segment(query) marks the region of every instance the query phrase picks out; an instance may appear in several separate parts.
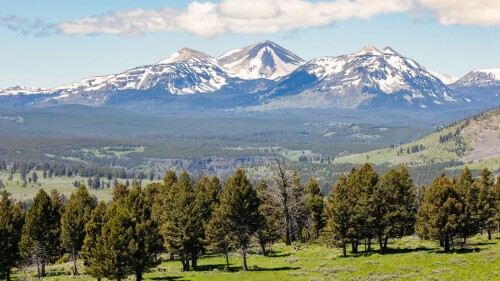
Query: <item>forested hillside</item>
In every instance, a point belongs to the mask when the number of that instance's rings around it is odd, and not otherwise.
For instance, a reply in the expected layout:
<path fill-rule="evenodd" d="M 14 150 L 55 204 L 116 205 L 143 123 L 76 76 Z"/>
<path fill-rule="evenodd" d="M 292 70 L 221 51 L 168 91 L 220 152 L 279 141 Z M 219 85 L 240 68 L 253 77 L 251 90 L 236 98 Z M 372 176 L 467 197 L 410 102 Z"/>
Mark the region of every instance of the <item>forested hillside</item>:
<path fill-rule="evenodd" d="M 428 248 L 401 248 L 400 240 L 415 246 L 410 240 L 420 239 L 425 247 L 442 247 L 438 252 L 460 251 L 464 259 L 476 262 L 476 256 L 469 252 L 477 247 L 477 234 L 484 233 L 488 240 L 494 239 L 500 225 L 500 176 L 495 179 L 491 171 L 485 168 L 476 179 L 466 167 L 457 178 L 448 178 L 444 174 L 435 179 L 429 187 L 415 185 L 405 166 L 394 168 L 383 174 L 378 174 L 369 163 L 340 176 L 327 197 L 323 195 L 315 178 L 303 183 L 288 162 L 276 157 L 269 171 L 269 177 L 253 185 L 243 169 L 239 169 L 224 182 L 215 176 L 204 176 L 195 180 L 186 172 L 179 174 L 169 170 L 162 180 L 141 187 L 137 181 L 130 187 L 120 184 L 114 188 L 110 202 L 97 201 L 83 184 L 76 188 L 68 199 L 54 189 L 49 193 L 41 188 L 32 201 L 12 200 L 4 190 L 0 204 L 0 257 L 9 257 L 0 259 L 0 276 L 8 280 L 25 276 L 41 278 L 54 273 L 51 265 L 67 263 L 73 277 L 66 273 L 56 273 L 65 279 L 80 278 L 75 275 L 122 280 L 133 274 L 138 281 L 154 272 L 154 278 L 170 278 L 170 273 L 160 270 L 176 261 L 183 272 L 215 269 L 225 271 L 224 278 L 248 278 L 248 275 L 230 275 L 237 267 L 244 271 L 289 272 L 283 279 L 302 279 L 316 274 L 300 267 L 262 268 L 255 264 L 259 255 L 270 258 L 279 256 L 275 249 L 293 246 L 293 251 L 299 253 L 305 248 L 323 247 L 317 251 L 336 253 L 329 267 L 338 264 L 332 269 L 347 274 L 357 269 L 347 269 L 338 258 L 377 254 L 381 256 L 414 251 L 427 251 Z M 443 272 L 414 271 L 412 277 L 440 276 Z M 498 248 L 489 248 L 493 264 L 498 255 Z M 211 264 L 215 256 L 221 256 L 222 264 Z M 499 274 L 489 271 L 488 276 L 495 278 Z M 331 272 L 325 268 L 324 277 Z M 459 276 L 447 272 L 451 278 Z M 236 253 L 240 260 L 234 260 Z"/>
<path fill-rule="evenodd" d="M 429 135 L 421 139 L 407 144 L 397 145 L 392 145 L 391 147 L 358 154 L 350 155 L 336 159 L 334 163 L 361 163 L 368 162 L 376 164 L 385 164 L 395 165 L 404 164 L 410 166 L 422 166 L 451 161 L 462 163 L 453 169 L 461 169 L 465 165 L 475 169 L 480 169 L 487 167 L 496 171 L 500 168 L 500 107 L 496 109 L 482 113 L 454 123 L 448 126 L 438 128 L 435 133 Z"/>

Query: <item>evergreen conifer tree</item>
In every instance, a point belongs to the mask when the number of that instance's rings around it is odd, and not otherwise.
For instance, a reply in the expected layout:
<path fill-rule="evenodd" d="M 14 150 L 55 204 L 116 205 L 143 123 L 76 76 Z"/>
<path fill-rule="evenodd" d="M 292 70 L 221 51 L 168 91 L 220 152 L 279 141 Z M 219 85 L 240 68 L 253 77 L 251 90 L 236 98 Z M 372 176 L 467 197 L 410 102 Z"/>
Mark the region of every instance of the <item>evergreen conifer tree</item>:
<path fill-rule="evenodd" d="M 20 254 L 18 245 L 21 239 L 22 230 L 24 222 L 24 214 L 19 204 L 14 204 L 12 200 L 9 199 L 7 191 L 3 191 L 1 200 L 0 201 L 0 279 L 10 280 L 11 269 L 15 266 L 20 259 Z"/>
<path fill-rule="evenodd" d="M 77 265 L 76 261 L 84 241 L 85 237 L 85 224 L 89 221 L 93 210 L 97 204 L 94 198 L 90 194 L 84 185 L 80 185 L 76 192 L 72 193 L 61 219 L 62 230 L 61 233 L 62 246 L 70 252 L 73 263 L 73 274 L 78 275 Z"/>
<path fill-rule="evenodd" d="M 37 265 L 39 278 L 45 276 L 45 268 L 47 264 L 56 260 L 60 255 L 60 242 L 59 238 L 61 226 L 60 225 L 60 207 L 61 202 L 60 198 L 56 192 L 52 193 L 52 198 L 41 188 L 33 200 L 33 202 L 26 214 L 26 219 L 23 227 L 20 245 L 21 253 L 24 258 L 29 259 Z"/>
<path fill-rule="evenodd" d="M 191 260 L 193 268 L 196 268 L 199 252 L 201 252 L 204 233 L 203 227 L 202 212 L 197 208 L 196 195 L 190 181 L 188 172 L 184 172 L 179 182 L 172 185 L 169 190 L 165 199 L 165 208 L 162 217 L 161 233 L 164 239 L 165 247 L 170 251 L 177 254 L 181 261 L 184 271 L 190 271 L 189 261 Z"/>
<path fill-rule="evenodd" d="M 333 241 L 343 249 L 343 256 L 347 257 L 347 245 L 354 240 L 357 239 L 354 226 L 355 198 L 354 194 L 352 194 L 349 186 L 347 175 L 341 174 L 339 178 L 336 182 L 328 199 L 325 209 L 325 213 L 327 224 L 327 233 L 329 233 L 328 240 L 333 239 Z"/>
<path fill-rule="evenodd" d="M 247 272 L 248 268 L 246 259 L 247 251 L 250 244 L 251 238 L 262 226 L 264 222 L 261 214 L 259 211 L 260 201 L 255 190 L 242 169 L 238 169 L 235 175 L 231 177 L 227 180 L 226 188 L 222 192 L 219 215 L 225 223 L 225 232 L 230 237 L 234 237 L 234 243 L 241 251 L 243 262 L 243 270 Z"/>
<path fill-rule="evenodd" d="M 311 228 L 316 239 L 319 237 L 320 232 L 325 225 L 324 218 L 324 200 L 317 182 L 315 179 L 311 179 L 308 184 L 306 191 L 307 195 L 306 196 L 306 204 L 308 208 L 310 220 L 312 221 Z"/>
<path fill-rule="evenodd" d="M 81 253 L 84 263 L 86 267 L 86 272 L 92 276 L 96 277 L 100 280 L 104 275 L 102 272 L 100 267 L 101 263 L 98 258 L 97 249 L 97 245 L 96 241 L 101 234 L 102 228 L 103 223 L 104 225 L 106 212 L 107 207 L 104 201 L 100 201 L 97 206 L 92 212 L 89 220 L 85 226 L 85 233 L 86 233 Z"/>
<path fill-rule="evenodd" d="M 438 240 L 446 252 L 450 251 L 453 238 L 460 234 L 459 219 L 461 213 L 462 207 L 458 193 L 450 180 L 444 175 L 433 181 L 425 196 L 424 201 L 418 213 L 416 227 L 417 233 L 421 238 Z"/>

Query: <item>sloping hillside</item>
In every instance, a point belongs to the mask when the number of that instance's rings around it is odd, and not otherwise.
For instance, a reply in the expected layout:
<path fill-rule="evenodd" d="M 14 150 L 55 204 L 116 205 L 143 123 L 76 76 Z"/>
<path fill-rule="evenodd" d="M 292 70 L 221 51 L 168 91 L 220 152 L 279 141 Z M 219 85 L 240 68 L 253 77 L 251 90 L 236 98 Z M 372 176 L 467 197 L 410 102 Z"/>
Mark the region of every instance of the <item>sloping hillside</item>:
<path fill-rule="evenodd" d="M 441 129 L 417 141 L 408 144 L 394 145 L 388 148 L 371 151 L 366 153 L 349 155 L 341 158 L 335 159 L 334 163 L 350 163 L 357 164 L 367 162 L 378 164 L 386 163 L 392 165 L 405 164 L 409 166 L 419 166 L 440 163 L 450 161 L 459 162 L 472 168 L 480 168 L 487 167 L 495 170 L 500 168 L 500 107 L 492 110 L 455 123 L 451 125 Z"/>

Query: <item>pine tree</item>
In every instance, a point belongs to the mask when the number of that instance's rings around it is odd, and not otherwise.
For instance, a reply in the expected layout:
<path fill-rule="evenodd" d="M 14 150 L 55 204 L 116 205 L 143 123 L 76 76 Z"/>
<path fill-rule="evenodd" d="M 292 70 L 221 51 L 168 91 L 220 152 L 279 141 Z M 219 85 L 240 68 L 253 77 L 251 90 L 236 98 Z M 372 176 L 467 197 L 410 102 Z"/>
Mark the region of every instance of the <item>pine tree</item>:
<path fill-rule="evenodd" d="M 213 211 L 213 215 L 208 223 L 205 227 L 205 237 L 206 237 L 204 241 L 207 246 L 208 250 L 209 250 L 215 253 L 219 253 L 224 254 L 226 263 L 226 271 L 229 271 L 230 267 L 229 260 L 229 253 L 235 249 L 235 244 L 236 238 L 232 236 L 231 232 L 227 231 L 229 224 L 227 217 L 223 216 L 222 209 L 220 209 L 220 205 L 217 205 Z"/>
<path fill-rule="evenodd" d="M 53 193 L 52 200 L 42 188 L 33 200 L 33 204 L 29 208 L 26 214 L 26 220 L 23 227 L 20 245 L 21 252 L 23 257 L 30 259 L 37 264 L 39 278 L 45 276 L 45 266 L 59 257 L 60 253 L 60 242 L 59 238 L 60 230 L 60 220 L 59 205 L 60 201 L 57 193 Z"/>
<path fill-rule="evenodd" d="M 129 245 L 132 241 L 134 229 L 132 219 L 129 215 L 126 207 L 123 201 L 119 200 L 112 203 L 107 209 L 101 231 L 95 242 L 95 248 L 92 252 L 91 264 L 93 268 L 91 270 L 92 274 L 110 279 L 122 280 L 128 276 L 131 270 L 130 268 L 131 258 L 129 249 Z"/>
<path fill-rule="evenodd" d="M 414 227 L 416 219 L 417 205 L 416 189 L 409 173 L 405 166 L 400 166 L 399 169 L 391 169 L 384 175 L 375 187 L 374 194 L 374 210 L 376 219 L 374 223 L 376 226 L 376 233 L 379 239 L 380 248 L 382 252 L 386 250 L 389 238 L 399 238 L 406 235 L 410 235 L 414 233 Z"/>
<path fill-rule="evenodd" d="M 215 176 L 211 178 L 204 176 L 194 185 L 194 191 L 196 195 L 196 200 L 197 208 L 200 210 L 203 221 L 208 222 L 211 217 L 213 209 L 213 205 L 219 205 L 220 201 L 220 196 L 222 189 L 219 179 Z"/>
<path fill-rule="evenodd" d="M 36 183 L 38 180 L 38 176 L 36 172 L 37 171 L 33 171 L 32 175 L 32 179 L 33 183 Z"/>
<path fill-rule="evenodd" d="M 451 243 L 456 236 L 460 234 L 459 219 L 462 207 L 458 193 L 450 180 L 446 176 L 442 175 L 441 177 L 433 181 L 429 189 L 425 195 L 424 201 L 418 213 L 416 227 L 418 236 L 424 239 L 434 239 L 439 241 L 440 245 L 444 247 L 445 252 L 450 251 Z"/>
<path fill-rule="evenodd" d="M 178 179 L 174 171 L 170 170 L 166 173 L 166 174 L 163 180 L 164 182 L 164 184 L 167 189 L 168 190 L 173 184 L 178 182 Z"/>
<path fill-rule="evenodd" d="M 106 205 L 104 201 L 100 201 L 97 206 L 92 212 L 89 220 L 85 226 L 85 233 L 86 233 L 81 253 L 84 263 L 86 267 L 86 272 L 92 276 L 100 279 L 105 276 L 100 269 L 101 263 L 98 257 L 97 250 L 97 238 L 101 236 L 102 226 L 105 221 L 106 209 L 107 209 Z"/>
<path fill-rule="evenodd" d="M 365 164 L 355 171 L 349 176 L 349 184 L 356 197 L 355 217 L 354 215 L 356 233 L 360 239 L 365 239 L 365 250 L 371 250 L 371 241 L 375 235 L 373 229 L 377 218 L 372 211 L 372 207 L 374 206 L 374 200 L 375 188 L 378 182 L 379 176 L 370 164 Z M 357 246 L 358 242 L 354 240 L 353 248 L 353 252 L 357 253 Z"/>
<path fill-rule="evenodd" d="M 177 254 L 180 258 L 184 271 L 190 271 L 189 261 L 191 260 L 193 268 L 196 268 L 198 256 L 202 248 L 202 239 L 204 235 L 202 213 L 197 207 L 196 196 L 193 188 L 190 183 L 189 174 L 184 172 L 179 182 L 172 184 L 165 199 L 165 208 L 161 219 L 163 223 L 160 230 L 165 242 L 165 247 L 170 251 Z"/>
<path fill-rule="evenodd" d="M 493 177 L 492 172 L 485 168 L 481 172 L 478 178 L 477 177 L 476 184 L 478 185 L 479 193 L 479 208 L 480 228 L 487 231 L 489 241 L 491 238 L 491 232 L 495 225 L 496 208 L 495 203 L 493 189 L 494 181 Z"/>
<path fill-rule="evenodd" d="M 462 240 L 463 238 L 462 246 L 464 246 L 467 238 L 471 236 L 476 234 L 480 229 L 480 210 L 479 199 L 480 191 L 478 185 L 475 184 L 473 176 L 470 170 L 466 167 L 465 167 L 458 179 L 456 185 L 458 194 L 459 194 L 462 205 L 461 213 L 459 219 L 459 224 L 461 235 Z"/>
<path fill-rule="evenodd" d="M 112 192 L 112 201 L 115 202 L 116 202 L 123 199 L 127 197 L 129 191 L 127 186 L 123 184 L 120 184 L 114 188 Z"/>
<path fill-rule="evenodd" d="M 62 246 L 70 252 L 73 263 L 73 274 L 77 275 L 78 273 L 76 261 L 83 244 L 85 236 L 85 224 L 89 221 L 93 210 L 97 204 L 94 198 L 90 194 L 84 185 L 80 185 L 76 192 L 72 193 L 61 220 L 62 228 L 61 234 Z"/>
<path fill-rule="evenodd" d="M 311 227 L 312 230 L 316 239 L 319 237 L 320 232 L 325 225 L 324 218 L 324 204 L 323 195 L 322 195 L 318 184 L 315 179 L 311 179 L 307 185 L 306 194 L 306 205 L 309 211 L 309 217 L 312 222 Z"/>
<path fill-rule="evenodd" d="M 498 176 L 496 180 L 496 182 L 493 189 L 493 192 L 495 204 L 495 211 L 496 215 L 495 218 L 495 222 L 497 226 L 497 232 L 500 232 L 500 176 Z"/>
<path fill-rule="evenodd" d="M 156 256 L 161 245 L 158 226 L 152 217 L 152 203 L 139 186 L 135 186 L 128 194 L 125 204 L 132 222 L 133 229 L 131 241 L 129 242 L 128 247 L 130 262 L 130 266 L 132 273 L 134 273 L 136 277 L 136 281 L 141 281 L 143 273 L 156 264 L 157 260 Z"/>
<path fill-rule="evenodd" d="M 235 175 L 229 178 L 227 181 L 226 187 L 222 193 L 219 214 L 226 226 L 224 231 L 230 237 L 234 237 L 234 244 L 241 250 L 243 261 L 243 270 L 247 272 L 248 268 L 246 258 L 247 250 L 250 244 L 251 237 L 263 226 L 263 218 L 259 211 L 260 201 L 248 178 L 242 169 L 238 169 Z"/>
<path fill-rule="evenodd" d="M 341 246 L 343 250 L 343 256 L 347 257 L 347 251 L 346 249 L 349 242 L 355 240 L 357 237 L 354 226 L 355 200 L 354 194 L 351 193 L 347 176 L 342 173 L 335 184 L 329 197 L 325 209 L 325 213 L 327 224 L 327 233 L 332 233 L 328 238 L 333 239 L 335 243 Z"/>
<path fill-rule="evenodd" d="M 61 233 L 62 229 L 61 224 L 61 220 L 62 216 L 65 211 L 65 197 L 60 195 L 60 194 L 55 188 L 51 192 L 51 210 L 50 214 L 51 218 L 50 218 L 53 226 L 50 232 L 51 234 L 52 246 L 50 249 L 50 258 L 51 256 L 50 262 L 54 263 L 62 256 L 64 251 L 61 246 Z"/>
<path fill-rule="evenodd" d="M 19 204 L 14 204 L 8 197 L 7 191 L 3 191 L 0 203 L 0 279 L 5 279 L 10 281 L 10 276 L 11 270 L 17 263 L 20 259 L 20 254 L 18 245 L 21 239 L 22 230 L 24 222 L 24 214 Z"/>

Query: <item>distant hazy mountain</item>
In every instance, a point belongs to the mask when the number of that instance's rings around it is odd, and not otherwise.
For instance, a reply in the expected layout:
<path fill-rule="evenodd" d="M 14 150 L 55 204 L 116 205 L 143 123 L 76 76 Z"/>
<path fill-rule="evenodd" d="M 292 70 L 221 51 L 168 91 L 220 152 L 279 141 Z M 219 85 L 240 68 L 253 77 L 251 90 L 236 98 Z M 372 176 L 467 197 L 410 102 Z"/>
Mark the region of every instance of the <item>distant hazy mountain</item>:
<path fill-rule="evenodd" d="M 397 110 L 468 107 L 474 105 L 482 107 L 497 103 L 500 86 L 500 70 L 484 70 L 474 71 L 455 82 L 456 78 L 431 71 L 410 58 L 405 57 L 389 47 L 380 50 L 370 45 L 355 53 L 336 57 L 323 57 L 314 59 L 306 63 L 301 58 L 273 42 L 264 41 L 253 45 L 230 51 L 217 58 L 196 50 L 184 48 L 154 64 L 142 66 L 116 74 L 86 78 L 80 81 L 50 89 L 14 86 L 0 91 L 0 106 L 25 107 L 39 107 L 66 104 L 79 104 L 93 106 L 111 105 L 153 109 L 155 107 L 188 109 L 192 106 L 236 110 L 267 110 L 289 108 L 357 108 L 374 109 L 385 108 Z"/>
<path fill-rule="evenodd" d="M 230 51 L 217 58 L 219 63 L 230 75 L 244 79 L 256 79 L 260 78 L 271 79 L 275 79 L 287 75 L 306 62 L 301 58 L 271 41 L 265 41 L 242 48 Z"/>
<path fill-rule="evenodd" d="M 491 107 L 500 106 L 500 69 L 482 69 L 469 72 L 469 73 L 454 83 L 450 85 L 451 88 L 473 104 L 484 107 Z"/>
<path fill-rule="evenodd" d="M 336 57 L 325 57 L 314 59 L 310 61 L 279 81 L 275 88 L 266 95 L 267 103 L 261 107 L 267 109 L 278 107 L 350 107 L 355 108 L 362 105 L 408 106 L 424 108 L 433 107 L 445 104 L 456 103 L 463 101 L 458 96 L 433 74 L 412 59 L 404 57 L 389 47 L 379 50 L 371 45 L 353 54 Z"/>
<path fill-rule="evenodd" d="M 476 87 L 495 86 L 500 86 L 500 69 L 480 69 L 482 70 L 477 70 L 469 72 L 469 73 L 454 83 L 455 86 L 472 86 Z"/>

